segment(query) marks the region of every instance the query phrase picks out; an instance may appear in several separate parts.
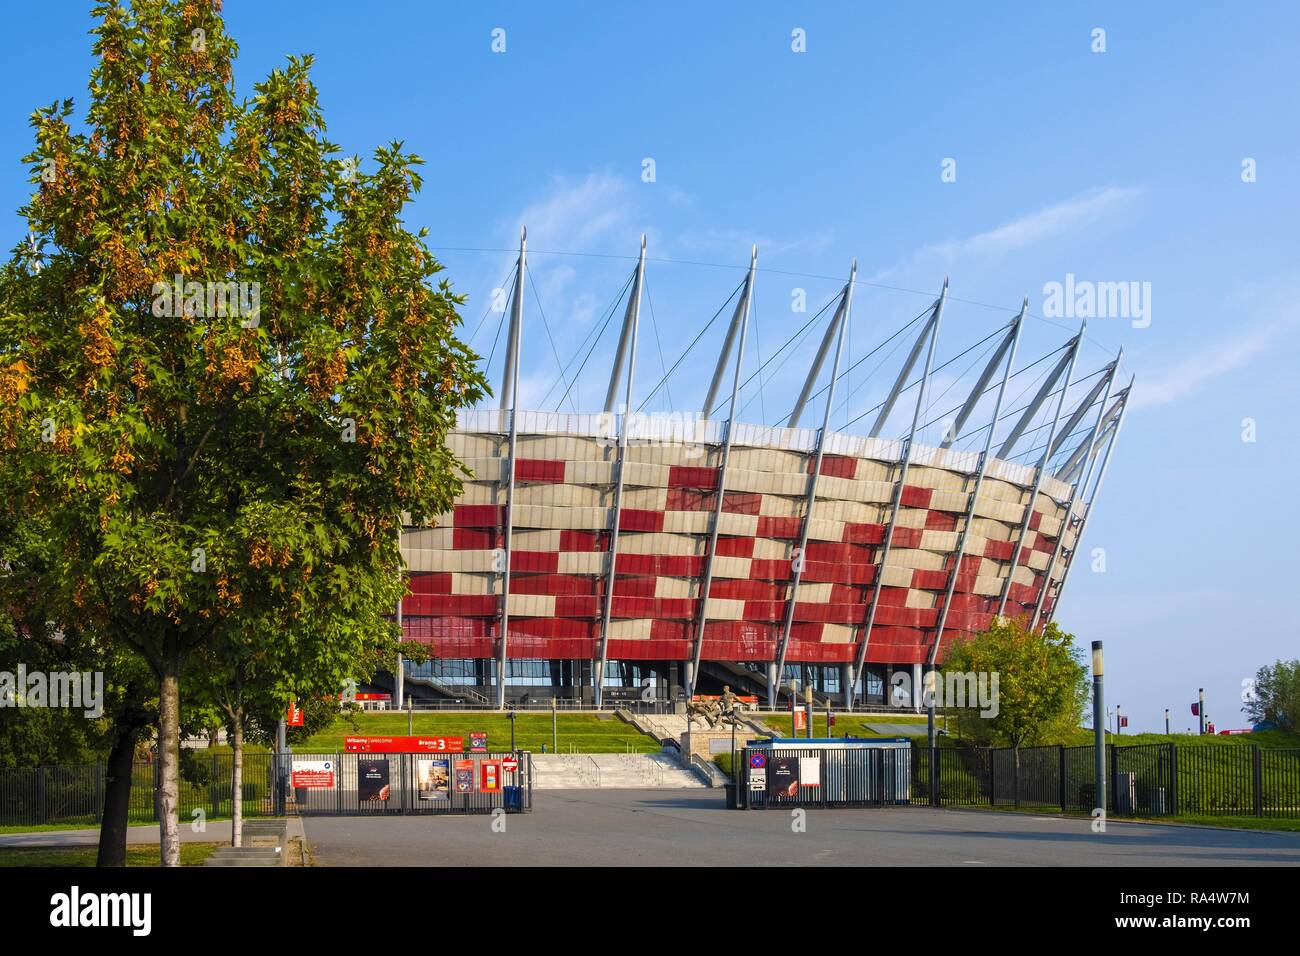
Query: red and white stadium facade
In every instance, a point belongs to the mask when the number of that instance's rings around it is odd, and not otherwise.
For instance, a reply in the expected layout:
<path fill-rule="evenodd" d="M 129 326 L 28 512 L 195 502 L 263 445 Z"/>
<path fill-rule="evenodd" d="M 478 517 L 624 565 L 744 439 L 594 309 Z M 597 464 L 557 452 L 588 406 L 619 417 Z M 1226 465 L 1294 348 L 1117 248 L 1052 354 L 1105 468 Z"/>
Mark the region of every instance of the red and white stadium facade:
<path fill-rule="evenodd" d="M 1083 332 L 1063 345 L 1052 372 L 1024 411 L 1002 408 L 1026 309 L 995 334 L 999 345 L 946 434 L 958 437 L 981 397 L 997 395 L 992 418 L 970 450 L 914 442 L 924 409 L 947 288 L 926 311 L 910 354 L 869 435 L 837 433 L 828 428 L 854 285 L 852 274 L 840 295 L 799 401 L 781 428 L 734 420 L 756 266 L 751 259 L 704 408 L 715 413 L 679 419 L 614 412 L 630 407 L 645 248 L 632 280 L 605 413 L 568 414 L 516 410 L 525 247 L 520 241 L 500 409 L 463 411 L 447 444 L 471 474 L 453 508 L 429 527 L 407 528 L 402 545 L 411 581 L 400 615 L 405 638 L 429 644 L 435 661 L 404 673 L 407 690 L 457 691 L 491 703 L 557 695 L 591 701 L 716 692 L 723 683 L 775 699 L 792 673 L 840 704 L 883 703 L 892 672 L 935 664 L 952 641 L 983 628 L 998 614 L 1020 615 L 1039 628 L 1052 616 L 1119 432 L 1131 386 L 1113 389 L 1119 358 L 1086 379 L 1097 379 L 1075 409 L 1065 408 Z M 1052 421 L 1035 462 L 1007 460 L 1040 410 Z M 825 360 L 834 354 L 821 427 L 799 427 Z M 912 429 L 901 440 L 878 437 L 898 399 Z M 1002 418 L 1014 422 L 997 447 L 992 438 Z M 731 402 L 714 403 L 723 381 L 731 388 Z"/>

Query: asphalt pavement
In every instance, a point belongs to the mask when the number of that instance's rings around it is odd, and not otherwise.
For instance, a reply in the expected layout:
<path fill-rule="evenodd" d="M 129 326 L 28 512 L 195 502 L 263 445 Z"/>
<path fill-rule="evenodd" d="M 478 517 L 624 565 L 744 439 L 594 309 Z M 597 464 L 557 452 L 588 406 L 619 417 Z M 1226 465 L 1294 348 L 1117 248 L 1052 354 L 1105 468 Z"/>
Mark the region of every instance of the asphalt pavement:
<path fill-rule="evenodd" d="M 1169 825 L 1110 822 L 1105 833 L 1094 833 L 1089 819 L 1005 812 L 920 807 L 808 810 L 802 821 L 781 810 L 727 811 L 720 790 L 560 790 L 534 792 L 534 811 L 496 818 L 486 815 L 462 816 L 309 817 L 302 820 L 316 865 L 329 866 L 691 866 L 1110 866 L 1239 866 L 1300 865 L 1300 834 Z"/>

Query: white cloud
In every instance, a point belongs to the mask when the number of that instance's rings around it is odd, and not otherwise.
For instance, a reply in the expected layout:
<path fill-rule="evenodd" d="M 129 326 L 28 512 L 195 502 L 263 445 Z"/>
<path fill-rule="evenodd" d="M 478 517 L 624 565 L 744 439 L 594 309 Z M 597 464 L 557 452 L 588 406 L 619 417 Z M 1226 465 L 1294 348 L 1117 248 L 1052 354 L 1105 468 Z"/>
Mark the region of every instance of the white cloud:
<path fill-rule="evenodd" d="M 555 175 L 544 197 L 520 211 L 517 222 L 528 227 L 530 241 L 542 247 L 569 250 L 596 249 L 609 233 L 624 227 L 631 214 L 632 202 L 628 183 L 608 173 L 590 173 L 580 179 Z"/>
<path fill-rule="evenodd" d="M 825 233 L 790 239 L 776 239 L 733 229 L 707 229 L 702 231 L 688 232 L 673 238 L 677 247 L 689 251 L 719 251 L 734 258 L 740 257 L 742 253 L 747 253 L 752 245 L 757 245 L 760 257 L 778 255 L 800 250 L 812 253 L 824 251 L 833 243 L 833 235 Z"/>
<path fill-rule="evenodd" d="M 1094 191 L 1074 199 L 1052 205 L 988 231 L 960 240 L 945 242 L 934 247 L 935 251 L 954 257 L 969 255 L 984 256 L 1001 254 L 1025 247 L 1056 235 L 1091 224 L 1136 197 L 1140 191 L 1135 188 L 1110 187 Z"/>
<path fill-rule="evenodd" d="M 1269 349 L 1279 329 L 1271 325 L 1256 329 L 1242 336 L 1213 343 L 1183 357 L 1150 375 L 1143 375 L 1136 385 L 1131 407 L 1135 410 L 1171 404 L 1197 391 L 1208 381 L 1246 366 Z"/>
<path fill-rule="evenodd" d="M 937 263 L 944 269 L 961 260 L 973 258 L 988 259 L 1022 249 L 1094 223 L 1127 204 L 1140 195 L 1141 190 L 1134 187 L 1105 187 L 1043 208 L 984 232 L 963 238 L 952 239 L 922 247 L 904 262 L 875 274 L 868 281 L 879 282 L 894 275 L 922 270 L 928 273 L 935 272 Z"/>

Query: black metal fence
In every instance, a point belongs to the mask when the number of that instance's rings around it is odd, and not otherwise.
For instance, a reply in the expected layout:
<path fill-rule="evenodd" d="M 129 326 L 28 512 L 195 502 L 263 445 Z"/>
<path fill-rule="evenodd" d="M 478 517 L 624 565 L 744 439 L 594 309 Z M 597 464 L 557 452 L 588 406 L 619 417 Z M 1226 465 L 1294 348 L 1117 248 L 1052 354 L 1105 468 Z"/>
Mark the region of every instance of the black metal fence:
<path fill-rule="evenodd" d="M 499 809 L 508 812 L 524 812 L 532 809 L 532 776 L 529 752 L 456 754 L 390 753 L 294 754 L 280 758 L 285 786 L 282 802 L 285 811 L 302 815 L 370 815 L 490 813 Z M 304 767 L 308 762 L 331 763 L 331 786 L 295 787 L 294 765 Z M 485 788 L 485 773 L 491 780 L 491 789 Z"/>
<path fill-rule="evenodd" d="M 1300 749 L 1267 749 L 1254 746 L 1179 746 L 1172 744 L 1106 746 L 1105 759 L 1107 813 L 1123 816 L 1240 816 L 1300 818 Z M 1013 749 L 949 748 L 931 749 L 918 745 L 913 763 L 913 802 L 937 805 L 1041 808 L 1088 812 L 1096 807 L 1093 748 L 1056 746 Z"/>
<path fill-rule="evenodd" d="M 740 751 L 742 772 L 735 799 L 739 807 L 753 809 L 806 806 L 842 807 L 907 805 L 911 799 L 912 764 L 919 752 L 905 746 L 897 748 L 845 749 L 811 748 L 746 748 Z"/>
<path fill-rule="evenodd" d="M 514 754 L 451 754 L 447 798 L 442 797 L 426 771 L 424 794 L 421 790 L 421 761 L 438 758 L 423 754 L 289 754 L 278 759 L 269 752 L 245 753 L 242 771 L 242 812 L 245 817 L 280 815 L 284 813 L 323 814 L 489 813 L 498 808 L 519 813 L 532 808 L 532 772 L 529 752 Z M 105 764 L 0 770 L 0 826 L 98 825 L 102 816 L 106 778 Z M 179 788 L 179 818 L 181 822 L 230 818 L 233 807 L 233 755 L 229 753 L 199 753 L 186 756 Z M 142 762 L 133 765 L 127 822 L 135 824 L 157 822 L 158 763 Z M 389 770 L 389 792 L 384 800 L 361 800 L 358 788 L 358 761 L 384 762 Z M 293 763 L 309 760 L 333 761 L 333 786 L 293 787 Z M 497 791 L 482 791 L 483 761 L 503 761 L 513 757 L 519 765 L 515 771 L 502 770 Z M 456 761 L 470 761 L 469 791 L 457 792 Z"/>

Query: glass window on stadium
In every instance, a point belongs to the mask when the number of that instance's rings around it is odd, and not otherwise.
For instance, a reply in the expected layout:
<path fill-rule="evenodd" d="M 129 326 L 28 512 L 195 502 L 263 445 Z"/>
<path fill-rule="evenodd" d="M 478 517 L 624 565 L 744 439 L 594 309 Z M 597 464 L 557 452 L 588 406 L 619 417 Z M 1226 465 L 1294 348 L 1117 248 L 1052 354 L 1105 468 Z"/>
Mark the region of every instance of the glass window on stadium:
<path fill-rule="evenodd" d="M 869 702 L 885 702 L 885 690 L 883 674 L 868 668 L 864 674 L 865 684 L 865 696 Z"/>
<path fill-rule="evenodd" d="M 608 688 L 633 688 L 640 689 L 646 687 L 657 688 L 658 684 L 657 668 L 645 663 L 639 662 L 607 661 L 601 685 Z"/>
<path fill-rule="evenodd" d="M 836 665 L 822 665 L 797 663 L 786 665 L 783 679 L 783 683 L 788 686 L 792 680 L 800 692 L 806 686 L 812 686 L 817 693 L 834 694 L 839 693 L 841 688 L 840 666 Z"/>
<path fill-rule="evenodd" d="M 507 663 L 505 684 L 509 686 L 555 686 L 559 684 L 558 676 L 555 672 L 555 662 L 543 659 L 509 659 Z"/>
<path fill-rule="evenodd" d="M 429 681 L 435 683 L 454 686 L 477 686 L 486 683 L 489 678 L 484 672 L 486 664 L 489 669 L 492 662 L 472 659 L 436 659 L 418 663 L 407 659 L 405 663 L 405 672 L 408 679 Z"/>

